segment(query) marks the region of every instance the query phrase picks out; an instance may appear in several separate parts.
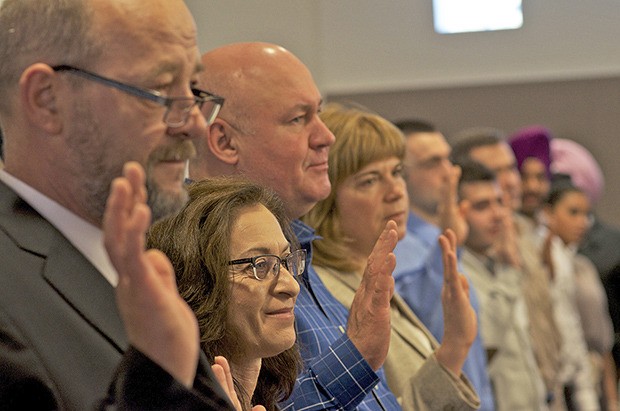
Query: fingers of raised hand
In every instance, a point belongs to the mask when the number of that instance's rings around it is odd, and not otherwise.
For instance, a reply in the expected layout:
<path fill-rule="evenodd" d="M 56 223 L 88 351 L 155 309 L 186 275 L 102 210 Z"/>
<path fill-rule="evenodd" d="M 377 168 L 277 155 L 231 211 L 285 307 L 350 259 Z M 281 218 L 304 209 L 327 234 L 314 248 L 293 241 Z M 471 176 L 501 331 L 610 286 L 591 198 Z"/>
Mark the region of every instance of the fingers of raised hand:
<path fill-rule="evenodd" d="M 439 236 L 439 242 L 442 249 L 442 255 L 444 270 L 444 291 L 451 295 L 453 292 L 458 291 L 460 285 L 458 279 L 459 274 L 457 269 L 456 246 L 456 236 L 453 231 L 448 229 L 443 234 Z"/>
<path fill-rule="evenodd" d="M 459 278 L 459 282 L 463 291 L 466 295 L 469 295 L 469 283 L 467 279 L 464 275 L 459 273 L 458 278 Z"/>
<path fill-rule="evenodd" d="M 381 275 L 377 276 L 376 280 L 373 285 L 372 299 L 373 305 L 377 304 L 384 305 L 386 304 L 385 293 L 387 293 L 388 301 L 392 297 L 394 290 L 394 280 L 391 274 L 392 274 L 396 264 L 395 254 L 391 253 L 385 258 L 384 264 L 381 269 Z"/>
<path fill-rule="evenodd" d="M 104 213 L 103 223 L 104 239 L 104 243 L 113 261 L 118 256 L 118 252 L 122 251 L 123 247 L 118 247 L 118 245 L 124 243 L 124 232 L 123 228 L 127 215 L 127 199 L 131 190 L 127 181 L 122 178 L 117 178 L 112 182 Z"/>
<path fill-rule="evenodd" d="M 131 271 L 139 261 L 144 249 L 144 235 L 150 223 L 150 210 L 146 204 L 146 192 L 144 186 L 144 172 L 137 163 L 128 163 L 124 168 L 124 176 L 117 178 L 112 182 L 110 194 L 107 202 L 103 221 L 104 243 L 111 260 L 121 276 L 127 271 Z"/>
<path fill-rule="evenodd" d="M 386 225 L 375 245 L 371 254 L 372 255 L 377 251 L 380 255 L 385 255 L 393 251 L 395 247 L 398 240 L 397 227 L 397 223 L 390 219 Z"/>
<path fill-rule="evenodd" d="M 129 162 L 124 165 L 123 170 L 123 176 L 127 179 L 130 184 L 132 189 L 133 199 L 135 202 L 144 203 L 146 202 L 147 196 L 145 184 L 145 180 L 146 178 L 144 170 L 138 163 L 134 162 Z"/>
<path fill-rule="evenodd" d="M 212 370 L 218 382 L 222 387 L 235 407 L 235 408 L 240 410 L 241 408 L 234 386 L 232 376 L 228 362 L 225 357 L 221 356 L 216 356 L 214 359 L 214 363 L 212 366 Z"/>
<path fill-rule="evenodd" d="M 171 291 L 180 298 L 176 284 L 176 279 L 174 269 L 170 261 L 166 255 L 159 250 L 154 249 L 146 250 L 145 257 L 150 265 L 161 280 L 166 288 Z"/>
<path fill-rule="evenodd" d="M 386 225 L 375 245 L 369 257 L 363 278 L 363 283 L 366 283 L 374 281 L 374 276 L 389 269 L 389 275 L 393 271 L 394 267 L 390 267 L 388 256 L 392 253 L 398 240 L 397 227 L 396 223 L 390 219 Z"/>

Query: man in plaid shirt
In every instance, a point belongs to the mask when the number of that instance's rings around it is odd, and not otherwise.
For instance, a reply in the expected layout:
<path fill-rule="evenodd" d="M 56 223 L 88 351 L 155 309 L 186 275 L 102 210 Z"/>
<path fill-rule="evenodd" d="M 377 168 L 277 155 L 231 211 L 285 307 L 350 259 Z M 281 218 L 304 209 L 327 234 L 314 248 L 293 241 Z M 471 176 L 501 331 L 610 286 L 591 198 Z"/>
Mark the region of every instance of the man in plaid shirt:
<path fill-rule="evenodd" d="M 315 203 L 329 195 L 331 187 L 327 171 L 328 150 L 335 138 L 319 118 L 322 99 L 307 67 L 296 57 L 280 46 L 264 43 L 240 43 L 221 47 L 205 54 L 202 60 L 206 72 L 200 79 L 200 86 L 227 99 L 225 104 L 203 140 L 197 143 L 198 156 L 190 165 L 190 178 L 197 180 L 213 176 L 239 174 L 273 190 L 284 200 L 290 219 L 297 219 L 310 210 Z M 350 313 L 328 292 L 310 264 L 300 280 L 302 286 L 295 308 L 298 341 L 305 365 L 292 396 L 281 404 L 284 409 L 307 410 L 341 409 L 380 410 L 399 410 L 400 406 L 386 384 L 381 367 L 387 354 L 390 331 L 390 300 L 395 286 L 391 274 L 396 262 L 392 252 L 397 240 L 395 225 L 386 229 L 377 243 Z M 314 230 L 297 220 L 292 225 L 311 262 L 311 243 L 314 238 Z"/>

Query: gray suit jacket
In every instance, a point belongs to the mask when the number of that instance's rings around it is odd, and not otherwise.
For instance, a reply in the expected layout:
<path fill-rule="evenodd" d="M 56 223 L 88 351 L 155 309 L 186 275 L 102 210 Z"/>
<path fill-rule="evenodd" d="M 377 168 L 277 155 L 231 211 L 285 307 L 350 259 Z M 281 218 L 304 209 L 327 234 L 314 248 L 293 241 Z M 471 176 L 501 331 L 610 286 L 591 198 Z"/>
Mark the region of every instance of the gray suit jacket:
<path fill-rule="evenodd" d="M 469 380 L 463 375 L 459 378 L 439 364 L 433 354 L 434 350 L 438 347 L 438 343 L 398 294 L 394 294 L 391 303 L 391 337 L 388 355 L 383 366 L 386 374 L 388 385 L 400 402 L 403 410 L 474 410 L 480 407 L 480 400 Z M 314 267 L 327 288 L 345 307 L 350 308 L 356 291 L 362 279 L 355 273 L 344 273 L 318 266 Z"/>
<path fill-rule="evenodd" d="M 70 244 L 66 238 L 8 187 L 0 182 L 0 405 L 10 408 L 87 410 L 94 407 L 103 399 L 128 346 L 128 342 L 115 302 L 114 289 L 92 265 Z M 165 400 L 166 390 L 183 391 L 173 379 L 152 363 L 134 350 L 124 361 L 111 391 L 112 402 L 123 402 L 125 397 L 138 401 L 141 395 L 135 390 L 141 390 L 139 370 L 159 375 L 150 385 L 161 390 L 148 392 L 149 401 L 160 396 Z M 219 397 L 220 386 L 214 385 L 218 394 L 212 395 L 213 391 L 205 391 L 205 397 Z M 210 372 L 207 368 L 204 383 L 208 386 Z M 180 409 L 184 406 L 182 402 L 177 402 Z"/>

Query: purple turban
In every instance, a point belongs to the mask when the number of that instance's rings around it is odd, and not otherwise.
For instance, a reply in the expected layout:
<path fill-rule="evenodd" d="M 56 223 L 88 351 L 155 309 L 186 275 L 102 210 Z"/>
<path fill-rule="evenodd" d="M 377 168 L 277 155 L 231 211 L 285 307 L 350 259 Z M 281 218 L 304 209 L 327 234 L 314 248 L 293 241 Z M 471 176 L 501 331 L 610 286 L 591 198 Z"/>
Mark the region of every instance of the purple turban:
<path fill-rule="evenodd" d="M 538 125 L 524 127 L 511 135 L 508 142 L 514 153 L 519 169 L 521 169 L 523 162 L 528 158 L 533 157 L 541 161 L 544 164 L 548 179 L 551 177 L 551 155 L 550 142 L 552 139 L 550 131 L 546 128 Z"/>
<path fill-rule="evenodd" d="M 585 148 L 579 144 L 571 140 L 563 139 L 553 139 L 551 143 L 551 154 L 553 159 L 552 170 L 555 173 L 561 173 L 569 175 L 573 184 L 580 189 L 584 191 L 589 198 L 592 206 L 596 204 L 602 195 L 604 188 L 604 177 L 601 168 L 590 152 Z"/>

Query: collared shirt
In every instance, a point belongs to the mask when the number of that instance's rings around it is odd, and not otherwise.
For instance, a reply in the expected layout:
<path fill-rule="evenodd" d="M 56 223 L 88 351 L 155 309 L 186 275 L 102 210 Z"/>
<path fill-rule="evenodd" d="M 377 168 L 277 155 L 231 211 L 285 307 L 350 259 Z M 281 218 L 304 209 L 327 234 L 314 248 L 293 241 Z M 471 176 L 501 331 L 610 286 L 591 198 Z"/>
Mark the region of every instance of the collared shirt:
<path fill-rule="evenodd" d="M 522 291 L 522 272 L 498 261 L 493 262 L 493 273 L 489 268 L 492 259 L 466 248 L 463 254 L 462 262 L 478 292 L 481 304 L 478 326 L 484 338 L 484 344 L 491 354 L 488 366 L 488 371 L 493 384 L 498 409 L 507 410 L 547 410 L 547 391 L 538 369 L 528 331 L 527 311 Z"/>
<path fill-rule="evenodd" d="M 407 230 L 406 235 L 397 245 L 396 249 L 402 251 L 408 250 L 403 246 L 410 243 L 420 249 L 417 253 L 399 252 L 399 263 L 402 262 L 404 264 L 398 264 L 394 271 L 395 276 L 401 272 L 410 270 L 410 268 L 416 268 L 424 265 L 433 246 L 437 243 L 437 239 L 441 232 L 440 228 L 433 224 L 428 223 L 416 214 L 410 211 L 407 223 Z"/>
<path fill-rule="evenodd" d="M 396 256 L 396 268 L 394 272 L 395 289 L 407 303 L 422 322 L 439 342 L 442 341 L 444 329 L 443 308 L 441 302 L 441 291 L 443 284 L 443 266 L 441 248 L 438 243 L 438 237 L 441 232 L 438 227 L 425 221 L 414 213 L 410 212 L 405 236 L 397 245 L 394 252 Z M 479 329 L 477 335 L 470 349 L 462 370 L 472 383 L 481 399 L 481 411 L 490 411 L 495 409 L 492 390 L 487 370 L 486 354 Z M 469 297 L 477 316 L 479 312 L 479 302 L 470 280 Z"/>
<path fill-rule="evenodd" d="M 285 410 L 323 410 L 327 409 L 340 410 L 401 410 L 396 399 L 387 386 L 382 368 L 375 373 L 345 333 L 349 312 L 328 291 L 311 265 L 312 253 L 311 243 L 316 237 L 312 228 L 297 220 L 291 223 L 301 245 L 307 252 L 307 268 L 300 280 L 301 285 L 295 308 L 295 322 L 298 342 L 305 367 L 303 372 L 298 376 L 295 388 L 290 398 L 280 405 Z"/>
<path fill-rule="evenodd" d="M 111 263 L 103 242 L 103 231 L 99 228 L 94 226 L 59 204 L 0 168 L 0 180 L 12 189 L 42 216 L 59 230 L 72 244 L 81 253 L 90 261 L 114 288 L 118 282 L 118 274 Z"/>

